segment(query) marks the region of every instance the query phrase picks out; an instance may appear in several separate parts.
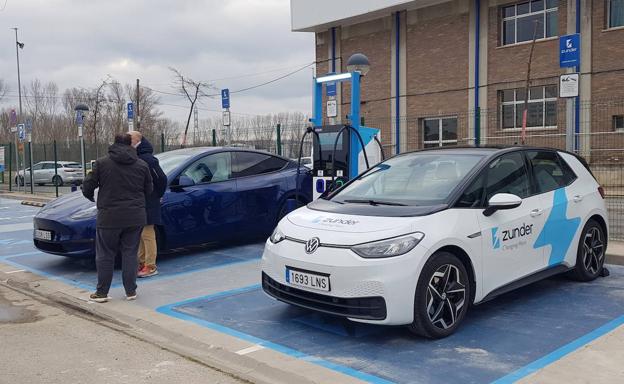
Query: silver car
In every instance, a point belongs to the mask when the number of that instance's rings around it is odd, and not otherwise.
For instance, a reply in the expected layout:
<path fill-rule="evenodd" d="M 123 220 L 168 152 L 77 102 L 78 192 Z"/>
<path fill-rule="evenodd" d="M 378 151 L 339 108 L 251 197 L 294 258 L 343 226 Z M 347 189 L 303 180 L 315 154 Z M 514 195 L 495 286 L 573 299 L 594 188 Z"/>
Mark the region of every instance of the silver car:
<path fill-rule="evenodd" d="M 33 164 L 33 182 L 39 185 L 52 184 L 56 186 L 61 186 L 66 183 L 71 183 L 80 184 L 83 180 L 84 176 L 81 164 L 76 162 L 61 161 L 57 162 L 57 171 L 55 175 L 55 163 L 52 161 L 44 161 Z M 30 185 L 30 168 L 26 168 L 25 177 L 22 169 L 15 178 L 15 183 L 23 186 L 25 183 Z"/>

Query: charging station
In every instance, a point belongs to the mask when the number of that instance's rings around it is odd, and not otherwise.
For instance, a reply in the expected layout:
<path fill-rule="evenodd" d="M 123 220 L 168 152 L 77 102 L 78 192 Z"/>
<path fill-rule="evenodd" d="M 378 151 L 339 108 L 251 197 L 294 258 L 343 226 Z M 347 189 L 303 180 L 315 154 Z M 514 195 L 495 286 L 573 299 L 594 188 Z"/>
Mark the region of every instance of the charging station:
<path fill-rule="evenodd" d="M 361 125 L 360 105 L 360 82 L 362 74 L 358 71 L 346 72 L 348 73 L 330 74 L 325 76 L 314 78 L 314 101 L 313 116 L 310 120 L 312 124 L 305 134 L 313 133 L 312 155 L 313 159 L 313 198 L 316 199 L 326 191 L 341 187 L 351 179 L 384 159 L 383 149 L 379 139 L 379 129 L 368 127 Z M 346 116 L 350 123 L 346 125 L 322 125 L 323 119 L 323 87 L 338 82 L 351 82 L 351 105 L 350 114 Z"/>

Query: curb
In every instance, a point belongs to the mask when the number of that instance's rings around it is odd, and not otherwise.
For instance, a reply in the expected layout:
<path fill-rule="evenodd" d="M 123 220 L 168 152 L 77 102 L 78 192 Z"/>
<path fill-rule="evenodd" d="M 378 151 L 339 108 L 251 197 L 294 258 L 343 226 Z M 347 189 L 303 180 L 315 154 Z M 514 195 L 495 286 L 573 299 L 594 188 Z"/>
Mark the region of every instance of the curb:
<path fill-rule="evenodd" d="M 41 202 L 33 201 L 22 201 L 21 204 L 24 205 L 36 207 L 43 207 L 47 204 Z"/>

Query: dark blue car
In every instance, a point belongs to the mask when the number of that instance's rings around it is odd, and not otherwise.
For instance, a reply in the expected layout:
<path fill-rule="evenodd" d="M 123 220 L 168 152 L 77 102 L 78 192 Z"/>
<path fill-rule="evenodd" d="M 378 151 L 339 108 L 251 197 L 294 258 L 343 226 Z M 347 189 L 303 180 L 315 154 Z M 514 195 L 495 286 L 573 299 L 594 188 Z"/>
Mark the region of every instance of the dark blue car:
<path fill-rule="evenodd" d="M 282 157 L 263 152 L 243 149 L 210 147 L 174 150 L 156 155 L 163 170 L 167 174 L 169 186 L 162 200 L 163 225 L 157 228 L 158 248 L 164 250 L 208 243 L 268 237 L 279 220 L 293 207 L 297 193 L 301 205 L 311 201 L 312 181 L 308 169 L 301 166 L 299 180 L 299 192 L 297 192 L 297 163 Z M 39 250 L 58 255 L 80 257 L 94 255 L 96 212 L 95 204 L 84 198 L 80 191 L 60 197 L 48 204 L 34 217 L 34 244 Z"/>

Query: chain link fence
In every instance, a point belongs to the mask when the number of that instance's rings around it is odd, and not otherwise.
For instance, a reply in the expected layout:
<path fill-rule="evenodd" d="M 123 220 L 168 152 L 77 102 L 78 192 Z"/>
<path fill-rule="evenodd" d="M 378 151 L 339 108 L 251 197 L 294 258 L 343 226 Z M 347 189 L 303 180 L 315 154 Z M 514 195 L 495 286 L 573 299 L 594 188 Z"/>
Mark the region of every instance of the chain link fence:
<path fill-rule="evenodd" d="M 522 105 L 504 106 L 498 109 L 393 118 L 389 117 L 374 118 L 365 117 L 361 123 L 381 130 L 381 141 L 387 155 L 396 153 L 396 142 L 393 138 L 398 125 L 401 132 L 401 149 L 409 151 L 442 146 L 472 146 L 476 143 L 495 146 L 526 145 L 572 150 L 585 158 L 607 194 L 612 239 L 624 240 L 624 100 L 611 100 L 569 105 L 562 99 L 549 107 L 544 102 L 541 109 L 530 105 L 527 116 L 527 130 L 522 134 Z M 229 146 L 262 150 L 294 159 L 298 158 L 303 137 L 302 156 L 311 156 L 312 135 L 303 136 L 309 124 L 300 121 L 290 124 L 232 126 L 230 131 L 215 129 L 194 132 L 187 137 L 185 147 L 218 146 Z M 80 162 L 80 141 L 67 140 L 54 143 L 32 143 L 32 164 L 54 160 L 54 149 L 57 161 Z M 16 170 L 15 144 L 1 144 L 4 149 L 4 167 L 2 183 L 5 189 L 12 181 L 12 188 L 18 187 L 15 182 L 20 180 Z M 157 153 L 182 148 L 183 135 L 179 133 L 148 137 Z M 108 143 L 85 143 L 85 155 L 88 173 L 90 161 L 106 154 Z M 30 149 L 26 143 L 20 150 L 19 169 L 29 168 L 30 161 Z M 579 127 L 566 127 L 566 123 L 574 115 L 578 115 Z M 40 189 L 49 191 L 52 178 L 41 185 L 34 184 L 33 191 Z M 28 179 L 25 186 L 19 187 L 29 192 L 30 184 Z"/>

